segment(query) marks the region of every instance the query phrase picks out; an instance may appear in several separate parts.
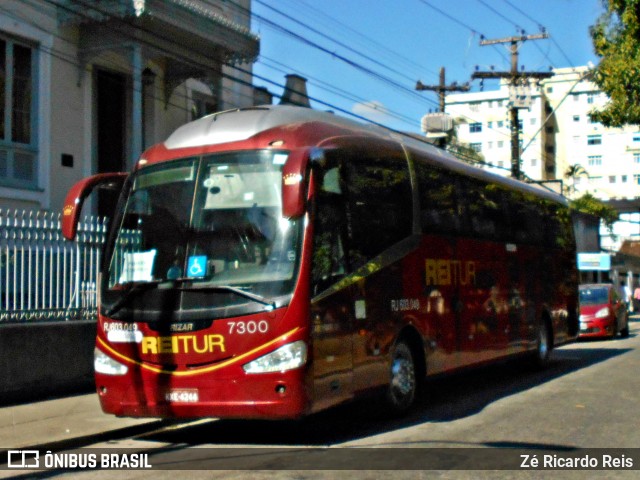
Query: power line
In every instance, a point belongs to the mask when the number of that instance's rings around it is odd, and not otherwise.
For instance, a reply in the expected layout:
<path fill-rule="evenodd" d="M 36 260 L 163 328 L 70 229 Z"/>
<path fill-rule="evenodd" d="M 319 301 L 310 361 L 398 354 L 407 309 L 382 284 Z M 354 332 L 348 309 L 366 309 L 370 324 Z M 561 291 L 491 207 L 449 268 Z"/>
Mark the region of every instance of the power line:
<path fill-rule="evenodd" d="M 370 100 L 360 97 L 329 83 L 291 68 L 273 59 L 267 57 L 261 56 L 261 63 L 266 67 L 283 74 L 296 73 L 308 79 L 310 84 L 330 93 L 332 93 L 345 99 L 358 103 L 365 103 Z M 417 119 L 403 115 L 393 110 L 386 109 L 386 113 L 395 118 L 405 123 L 414 127 L 419 127 L 419 122 Z M 275 64 L 270 66 L 268 62 Z"/>
<path fill-rule="evenodd" d="M 417 94 L 413 89 L 399 83 L 392 79 L 340 54 L 336 53 L 321 45 L 312 41 L 305 37 L 286 28 L 279 24 L 259 15 L 252 15 L 273 28 L 283 33 L 334 58 L 339 60 L 357 70 L 385 83 L 390 86 L 422 102 L 426 101 L 435 105 L 435 102 Z M 232 0 L 228 0 L 232 3 L 248 12 L 247 9 L 239 5 Z"/>
<path fill-rule="evenodd" d="M 543 32 L 547 29 L 537 20 L 533 18 L 519 7 L 509 0 L 502 0 L 507 4 L 526 18 L 532 22 L 538 25 L 539 30 Z M 568 56 L 562 47 L 558 44 L 553 35 L 550 35 L 551 42 L 556 46 L 564 58 L 571 67 L 574 67 L 574 64 Z"/>
<path fill-rule="evenodd" d="M 485 39 L 485 35 L 475 29 L 457 18 L 449 14 L 445 11 L 433 5 L 425 0 L 419 0 L 420 2 L 444 16 L 453 22 L 466 29 L 471 31 L 471 33 Z M 502 57 L 508 64 L 508 60 L 500 50 L 496 49 L 496 50 Z"/>
<path fill-rule="evenodd" d="M 359 51 L 339 40 L 330 36 L 323 32 L 301 21 L 261 0 L 253 0 L 257 3 L 296 24 L 323 38 L 332 42 L 339 46 L 344 48 L 351 52 L 392 73 L 400 73 L 395 69 L 394 69 L 374 58 L 366 54 Z M 403 77 L 410 81 L 412 80 L 407 77 Z M 264 17 L 257 16 L 263 19 Z"/>
<path fill-rule="evenodd" d="M 309 18 L 314 18 L 315 22 L 321 17 L 328 21 L 325 24 L 327 29 L 338 30 L 342 36 L 346 32 L 350 32 L 358 38 L 364 40 L 367 46 L 372 46 L 379 56 L 387 58 L 389 64 L 393 64 L 402 65 L 402 69 L 406 71 L 406 66 L 414 70 L 418 74 L 423 74 L 425 71 L 437 77 L 438 73 L 414 62 L 400 53 L 390 49 L 385 45 L 376 41 L 375 39 L 361 33 L 339 19 L 328 14 L 310 5 L 303 0 L 288 0 L 294 2 L 296 11 L 300 11 L 302 4 L 309 12 Z"/>

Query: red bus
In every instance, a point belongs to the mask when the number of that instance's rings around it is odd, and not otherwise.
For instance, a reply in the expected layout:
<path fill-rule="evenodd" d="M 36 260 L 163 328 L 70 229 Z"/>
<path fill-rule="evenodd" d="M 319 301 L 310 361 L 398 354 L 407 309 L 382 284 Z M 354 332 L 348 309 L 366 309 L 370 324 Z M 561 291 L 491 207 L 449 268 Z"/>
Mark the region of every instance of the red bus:
<path fill-rule="evenodd" d="M 102 173 L 79 182 L 69 192 L 62 215 L 65 237 L 73 239 L 83 199 L 98 184 L 122 191 L 112 219 L 102 261 L 95 360 L 95 383 L 104 412 L 121 416 L 279 418 L 300 417 L 378 390 L 392 411 L 401 412 L 413 405 L 417 390 L 427 376 L 446 373 L 516 355 L 529 355 L 540 363 L 547 363 L 552 348 L 575 339 L 578 331 L 576 253 L 570 212 L 563 198 L 540 187 L 497 176 L 467 164 L 430 145 L 400 134 L 309 109 L 289 106 L 265 106 L 213 114 L 179 128 L 166 141 L 145 151 L 132 173 Z"/>

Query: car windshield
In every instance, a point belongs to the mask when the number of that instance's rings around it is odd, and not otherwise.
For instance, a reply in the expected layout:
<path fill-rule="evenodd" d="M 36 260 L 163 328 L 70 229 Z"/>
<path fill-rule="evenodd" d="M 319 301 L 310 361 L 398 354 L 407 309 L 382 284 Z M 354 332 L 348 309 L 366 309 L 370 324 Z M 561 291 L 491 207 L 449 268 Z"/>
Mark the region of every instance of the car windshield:
<path fill-rule="evenodd" d="M 110 253 L 102 303 L 123 303 L 116 297 L 135 292 L 142 293 L 155 289 L 171 289 L 225 292 L 224 298 L 231 303 L 247 302 L 251 298 L 270 298 L 290 293 L 298 261 L 300 245 L 300 221 L 284 219 L 281 214 L 282 167 L 287 159 L 287 152 L 261 151 L 246 151 L 192 158 L 150 166 L 139 170 L 133 179 Z M 149 284 L 147 288 L 131 288 L 140 284 Z M 254 297 L 237 294 L 249 291 Z"/>
<path fill-rule="evenodd" d="M 603 287 L 595 287 L 593 288 L 581 288 L 579 293 L 580 303 L 582 305 L 600 305 L 608 303 L 608 289 Z"/>

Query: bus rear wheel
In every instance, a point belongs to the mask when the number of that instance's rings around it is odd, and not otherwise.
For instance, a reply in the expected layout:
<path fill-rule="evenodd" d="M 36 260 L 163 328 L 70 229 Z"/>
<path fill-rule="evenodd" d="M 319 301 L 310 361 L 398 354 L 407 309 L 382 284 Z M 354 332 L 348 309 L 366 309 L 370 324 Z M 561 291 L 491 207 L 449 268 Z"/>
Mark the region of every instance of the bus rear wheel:
<path fill-rule="evenodd" d="M 405 341 L 399 340 L 394 347 L 391 356 L 389 383 L 386 393 L 386 402 L 391 414 L 401 414 L 407 411 L 412 405 L 415 399 L 417 390 L 416 369 L 412 351 Z"/>

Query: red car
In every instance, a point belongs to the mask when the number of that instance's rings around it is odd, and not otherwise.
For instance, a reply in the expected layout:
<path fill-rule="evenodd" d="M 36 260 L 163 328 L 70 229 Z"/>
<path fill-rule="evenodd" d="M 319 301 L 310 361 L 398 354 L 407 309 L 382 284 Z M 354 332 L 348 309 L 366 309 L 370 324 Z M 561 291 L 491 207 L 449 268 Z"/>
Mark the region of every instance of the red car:
<path fill-rule="evenodd" d="M 619 334 L 623 337 L 627 337 L 629 333 L 628 316 L 627 306 L 612 284 L 589 284 L 579 286 L 580 314 L 580 329 L 579 338 L 605 337 L 614 338 Z"/>

